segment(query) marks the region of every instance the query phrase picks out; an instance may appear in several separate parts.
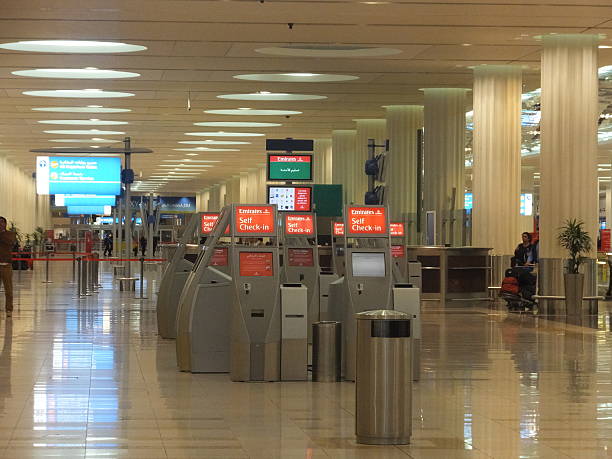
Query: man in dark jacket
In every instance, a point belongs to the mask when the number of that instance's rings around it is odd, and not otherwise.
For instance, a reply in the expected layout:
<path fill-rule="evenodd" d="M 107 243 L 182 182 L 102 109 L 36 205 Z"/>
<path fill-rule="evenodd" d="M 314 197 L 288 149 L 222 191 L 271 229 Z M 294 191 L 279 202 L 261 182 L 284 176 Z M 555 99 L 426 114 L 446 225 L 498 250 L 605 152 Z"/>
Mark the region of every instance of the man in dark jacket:
<path fill-rule="evenodd" d="M 11 318 L 13 309 L 13 294 L 12 271 L 12 249 L 16 241 L 16 233 L 7 229 L 7 222 L 6 218 L 0 216 L 0 281 L 4 286 L 6 302 L 5 303 L 6 316 Z"/>

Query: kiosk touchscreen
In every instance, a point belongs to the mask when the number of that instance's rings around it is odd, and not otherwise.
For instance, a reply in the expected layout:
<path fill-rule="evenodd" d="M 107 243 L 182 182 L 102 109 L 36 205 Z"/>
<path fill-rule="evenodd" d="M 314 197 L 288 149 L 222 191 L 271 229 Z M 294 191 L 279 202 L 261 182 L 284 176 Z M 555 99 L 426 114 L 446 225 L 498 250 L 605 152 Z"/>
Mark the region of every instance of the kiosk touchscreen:
<path fill-rule="evenodd" d="M 230 220 L 228 211 L 219 215 L 215 215 L 216 219 L 201 251 L 191 271 L 180 296 L 176 320 L 177 337 L 176 348 L 177 362 L 180 370 L 196 373 L 203 372 L 229 372 L 229 336 L 231 301 L 231 278 L 229 274 L 229 246 L 222 246 L 219 242 L 224 235 Z"/>
<path fill-rule="evenodd" d="M 163 338 L 170 339 L 176 339 L 176 313 L 178 305 L 178 300 L 193 266 L 194 256 L 193 252 L 197 251 L 198 246 L 194 244 L 187 244 L 195 237 L 201 214 L 196 214 L 193 214 L 187 225 L 169 264 L 164 271 L 161 280 L 159 290 L 156 310 L 159 335 Z"/>
<path fill-rule="evenodd" d="M 354 381 L 356 360 L 355 356 L 356 328 L 355 314 L 363 311 L 375 309 L 392 309 L 391 291 L 392 285 L 392 269 L 389 224 L 386 206 L 346 206 L 344 211 L 346 247 L 345 251 L 346 267 L 343 284 L 344 295 L 343 314 L 343 328 L 345 346 L 344 363 L 344 375 L 346 380 Z"/>
<path fill-rule="evenodd" d="M 307 289 L 308 319 L 308 329 L 311 330 L 313 323 L 320 320 L 318 286 L 319 275 L 318 254 L 318 246 L 315 215 L 311 213 L 284 213 L 280 218 L 283 228 L 283 261 L 281 282 L 286 283 L 302 283 Z"/>

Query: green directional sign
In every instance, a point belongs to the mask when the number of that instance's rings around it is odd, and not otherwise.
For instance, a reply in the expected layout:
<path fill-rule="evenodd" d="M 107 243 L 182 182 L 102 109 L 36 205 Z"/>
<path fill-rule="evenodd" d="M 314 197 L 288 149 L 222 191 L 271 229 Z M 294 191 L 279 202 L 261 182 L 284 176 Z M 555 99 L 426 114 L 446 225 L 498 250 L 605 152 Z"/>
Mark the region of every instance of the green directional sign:
<path fill-rule="evenodd" d="M 312 180 L 312 155 L 290 155 L 270 154 L 268 157 L 268 179 L 272 181 L 276 180 L 281 181 L 308 181 Z"/>

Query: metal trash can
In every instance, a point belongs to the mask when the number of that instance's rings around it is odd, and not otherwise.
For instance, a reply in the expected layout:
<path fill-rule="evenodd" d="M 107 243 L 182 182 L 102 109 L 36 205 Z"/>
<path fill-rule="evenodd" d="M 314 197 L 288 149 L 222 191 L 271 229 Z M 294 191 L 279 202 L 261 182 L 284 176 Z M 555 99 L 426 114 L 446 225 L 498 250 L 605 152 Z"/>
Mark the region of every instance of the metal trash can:
<path fill-rule="evenodd" d="M 312 376 L 313 382 L 336 382 L 341 380 L 341 365 L 342 353 L 341 346 L 342 340 L 341 327 L 341 323 L 336 321 L 323 321 L 312 324 L 313 332 Z"/>
<path fill-rule="evenodd" d="M 389 310 L 374 310 L 356 314 L 357 323 L 356 364 L 356 424 L 355 429 L 357 443 L 385 445 L 394 444 L 409 444 L 411 434 L 412 389 L 410 315 L 399 311 Z"/>

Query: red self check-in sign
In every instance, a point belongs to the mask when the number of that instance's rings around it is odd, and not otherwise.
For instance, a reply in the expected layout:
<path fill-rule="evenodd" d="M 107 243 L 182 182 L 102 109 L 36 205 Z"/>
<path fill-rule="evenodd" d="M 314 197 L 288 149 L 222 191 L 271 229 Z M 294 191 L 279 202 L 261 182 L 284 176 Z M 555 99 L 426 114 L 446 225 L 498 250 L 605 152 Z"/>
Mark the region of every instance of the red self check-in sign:
<path fill-rule="evenodd" d="M 201 219 L 201 235 L 207 235 L 211 233 L 219 217 L 219 213 L 203 213 Z M 229 226 L 225 229 L 225 234 L 229 234 Z"/>
<path fill-rule="evenodd" d="M 305 215 L 285 214 L 285 233 L 288 235 L 314 235 L 314 221 L 312 215 Z"/>
<path fill-rule="evenodd" d="M 236 233 L 274 234 L 275 230 L 274 213 L 272 206 L 236 206 L 235 211 Z"/>
<path fill-rule="evenodd" d="M 344 236 L 345 232 L 344 231 L 344 223 L 338 222 L 334 222 L 333 225 L 333 235 L 336 236 Z"/>
<path fill-rule="evenodd" d="M 348 214 L 349 234 L 384 234 L 387 232 L 385 210 L 383 207 L 348 207 Z"/>
<path fill-rule="evenodd" d="M 403 237 L 405 233 L 404 232 L 404 223 L 402 222 L 393 222 L 389 224 L 390 228 L 390 235 L 393 237 Z"/>

